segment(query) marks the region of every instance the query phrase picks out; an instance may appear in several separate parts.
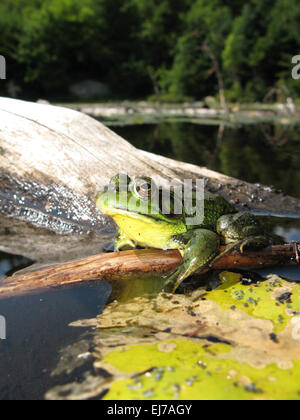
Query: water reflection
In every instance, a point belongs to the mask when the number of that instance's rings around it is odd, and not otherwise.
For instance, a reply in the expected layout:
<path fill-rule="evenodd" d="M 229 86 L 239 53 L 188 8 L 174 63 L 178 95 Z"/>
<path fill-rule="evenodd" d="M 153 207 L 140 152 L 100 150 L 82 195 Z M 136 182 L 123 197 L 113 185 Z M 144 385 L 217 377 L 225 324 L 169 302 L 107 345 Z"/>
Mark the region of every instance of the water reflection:
<path fill-rule="evenodd" d="M 22 256 L 13 255 L 0 252 L 0 278 L 13 273 L 15 270 L 19 270 L 28 266 L 32 264 L 31 260 Z"/>
<path fill-rule="evenodd" d="M 158 125 L 149 125 L 114 127 L 115 131 L 138 148 L 169 157 L 177 160 L 208 167 L 219 172 L 253 183 L 261 183 L 267 185 L 272 185 L 290 195 L 300 198 L 300 126 L 284 128 L 265 124 L 260 126 L 245 126 L 238 128 L 225 128 L 224 132 L 220 139 L 219 127 L 213 126 L 198 125 L 189 123 L 163 123 Z"/>

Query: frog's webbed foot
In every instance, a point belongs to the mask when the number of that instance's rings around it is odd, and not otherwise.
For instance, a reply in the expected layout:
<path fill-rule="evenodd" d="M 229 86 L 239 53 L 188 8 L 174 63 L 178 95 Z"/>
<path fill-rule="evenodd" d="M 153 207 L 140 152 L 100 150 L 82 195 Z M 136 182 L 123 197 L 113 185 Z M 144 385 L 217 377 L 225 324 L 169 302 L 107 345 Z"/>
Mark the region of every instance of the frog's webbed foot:
<path fill-rule="evenodd" d="M 223 238 L 223 242 L 229 245 L 222 254 L 219 255 L 220 258 L 226 255 L 234 249 L 239 247 L 240 252 L 243 254 L 245 248 L 258 249 L 262 249 L 270 244 L 270 238 L 265 235 L 263 226 L 257 217 L 249 213 L 240 212 L 235 214 L 223 215 L 218 219 L 216 227 L 217 233 Z"/>
<path fill-rule="evenodd" d="M 221 252 L 215 259 L 214 258 L 210 265 L 212 265 L 217 261 L 223 257 L 239 249 L 240 253 L 244 255 L 245 249 L 245 248 L 260 249 L 267 247 L 270 243 L 270 239 L 264 236 L 250 236 L 250 237 L 237 241 L 227 245 L 224 250 L 225 251 Z"/>
<path fill-rule="evenodd" d="M 186 244 L 186 234 L 182 237 L 185 247 L 182 253 L 184 261 L 182 265 L 173 273 L 168 278 L 163 291 L 174 293 L 182 282 L 188 277 L 197 271 L 205 269 L 213 258 L 216 256 L 219 251 L 220 242 L 218 235 L 211 231 L 203 229 L 199 229 L 190 232 L 190 239 Z M 180 236 L 176 239 L 180 241 Z"/>
<path fill-rule="evenodd" d="M 270 239 L 265 236 L 261 235 L 262 236 L 251 236 L 241 241 L 240 246 L 239 246 L 241 254 L 243 254 L 245 249 L 245 248 L 256 249 L 261 249 L 267 247 L 269 244 L 270 246 Z"/>

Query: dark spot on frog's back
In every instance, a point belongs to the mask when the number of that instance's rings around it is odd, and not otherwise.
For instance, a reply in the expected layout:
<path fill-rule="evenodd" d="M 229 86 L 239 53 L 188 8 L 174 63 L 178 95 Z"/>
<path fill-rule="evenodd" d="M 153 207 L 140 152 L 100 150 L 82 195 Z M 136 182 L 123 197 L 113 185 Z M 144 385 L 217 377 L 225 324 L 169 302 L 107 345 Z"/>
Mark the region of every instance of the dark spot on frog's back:
<path fill-rule="evenodd" d="M 5 153 L 4 149 L 1 147 L 0 148 L 0 156 L 3 156 Z"/>

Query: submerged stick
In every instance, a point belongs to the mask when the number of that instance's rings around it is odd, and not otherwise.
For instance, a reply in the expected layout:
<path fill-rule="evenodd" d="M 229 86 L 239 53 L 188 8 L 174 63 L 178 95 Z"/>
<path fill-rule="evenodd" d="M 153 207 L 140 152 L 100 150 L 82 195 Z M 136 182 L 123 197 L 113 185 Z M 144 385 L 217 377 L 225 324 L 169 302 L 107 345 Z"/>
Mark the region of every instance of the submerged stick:
<path fill-rule="evenodd" d="M 44 268 L 37 271 L 29 272 L 8 277 L 0 281 L 0 299 L 36 293 L 60 287 L 68 287 L 89 282 L 104 280 L 111 282 L 126 276 L 130 280 L 130 276 L 167 274 L 175 270 L 182 262 L 182 258 L 178 250 L 142 249 L 117 253 L 101 254 L 82 259 Z M 246 268 L 251 269 L 282 264 L 288 265 L 293 264 L 299 260 L 299 244 L 290 244 L 270 247 L 256 252 L 252 251 L 242 254 L 235 252 L 220 259 L 213 265 L 212 269 L 229 269 Z"/>

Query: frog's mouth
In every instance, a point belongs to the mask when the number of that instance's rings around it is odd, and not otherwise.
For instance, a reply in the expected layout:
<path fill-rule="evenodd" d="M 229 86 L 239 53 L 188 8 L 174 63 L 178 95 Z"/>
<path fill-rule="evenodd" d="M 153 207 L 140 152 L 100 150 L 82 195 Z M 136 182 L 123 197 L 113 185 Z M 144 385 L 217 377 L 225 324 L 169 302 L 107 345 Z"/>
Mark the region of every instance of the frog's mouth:
<path fill-rule="evenodd" d="M 103 194 L 98 194 L 95 199 L 95 203 L 98 208 L 102 213 L 110 216 L 113 218 L 121 216 L 133 219 L 137 219 L 142 220 L 147 223 L 153 223 L 153 221 L 157 223 L 164 223 L 175 224 L 180 221 L 181 215 L 175 214 L 164 214 L 157 210 L 151 208 L 149 212 L 142 212 L 137 206 L 137 209 L 131 209 L 129 210 L 119 202 L 112 205 L 108 205 L 108 203 L 104 198 Z"/>
<path fill-rule="evenodd" d="M 164 215 L 157 212 L 157 217 L 149 213 L 145 214 L 135 210 L 128 210 L 120 207 L 116 208 L 112 208 L 101 206 L 100 209 L 103 213 L 112 217 L 118 225 L 120 220 L 125 221 L 125 219 L 137 221 L 147 224 L 154 225 L 154 224 L 159 225 L 176 225 L 180 222 L 177 214 L 174 218 L 172 215 Z"/>
<path fill-rule="evenodd" d="M 161 218 L 156 217 L 150 214 L 144 214 L 137 211 L 130 210 L 130 211 L 127 210 L 122 208 L 114 209 L 109 208 L 105 208 L 104 210 L 100 209 L 103 213 L 112 217 L 113 218 L 117 218 L 118 216 L 122 216 L 133 219 L 142 220 L 146 223 L 153 223 L 154 220 L 157 223 L 161 222 L 166 223 L 166 222 L 171 223 L 172 223 L 172 221 L 164 218 L 165 216 Z"/>

